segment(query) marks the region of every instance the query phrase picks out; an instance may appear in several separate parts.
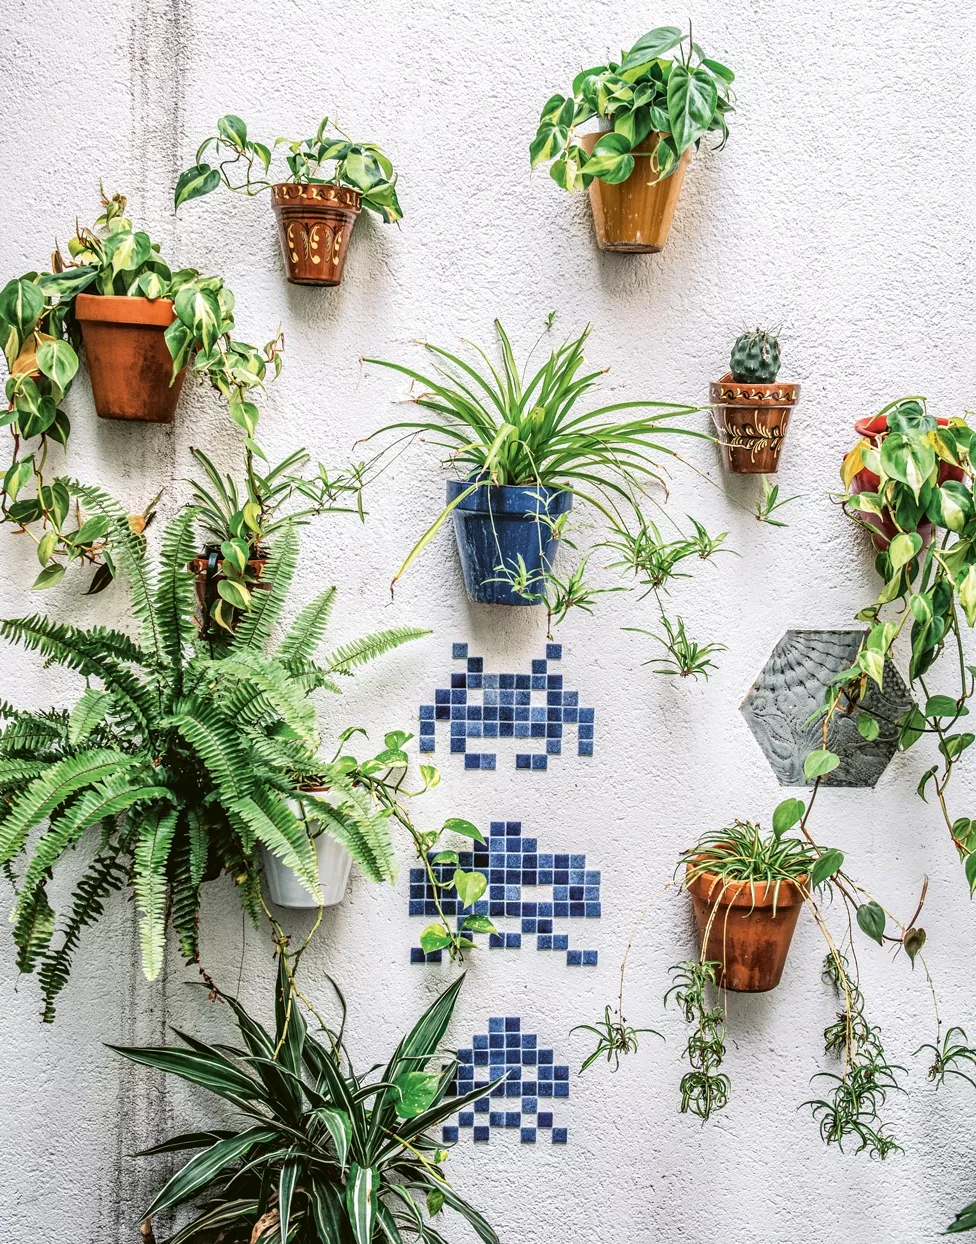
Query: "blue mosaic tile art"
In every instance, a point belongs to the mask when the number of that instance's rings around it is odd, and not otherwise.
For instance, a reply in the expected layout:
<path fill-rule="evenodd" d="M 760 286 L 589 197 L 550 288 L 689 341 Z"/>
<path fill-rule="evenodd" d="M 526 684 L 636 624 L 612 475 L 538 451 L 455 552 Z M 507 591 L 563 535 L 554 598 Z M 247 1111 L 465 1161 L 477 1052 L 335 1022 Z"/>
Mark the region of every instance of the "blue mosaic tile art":
<path fill-rule="evenodd" d="M 483 872 L 489 885 L 482 899 L 465 908 L 455 892 L 440 899 L 445 917 L 456 918 L 458 928 L 466 915 L 488 915 L 497 925 L 499 918 L 514 917 L 520 920 L 520 930 L 488 935 L 489 948 L 521 949 L 523 937 L 534 937 L 538 951 L 565 951 L 568 966 L 596 966 L 598 951 L 569 948 L 569 933 L 554 931 L 554 922 L 565 919 L 591 919 L 601 917 L 601 872 L 587 869 L 585 854 L 539 853 L 537 838 L 522 836 L 522 822 L 491 822 L 487 844 L 475 843 L 473 850 L 459 852 L 459 868 Z M 438 918 L 433 888 L 422 866 L 410 869 L 409 915 Z M 410 962 L 441 962 L 441 950 L 426 953 L 418 946 L 411 949 Z M 430 858 L 436 880 L 451 881 L 455 864 L 433 865 L 433 851 Z M 524 897 L 523 888 L 552 888 L 547 901 Z M 467 931 L 474 940 L 484 935 Z"/>
<path fill-rule="evenodd" d="M 550 672 L 550 663 L 562 659 L 562 645 L 547 643 L 545 658 L 532 661 L 530 673 L 485 673 L 483 658 L 469 656 L 467 643 L 454 643 L 453 658 L 466 664 L 463 670 L 450 674 L 450 687 L 435 689 L 434 703 L 419 706 L 419 751 L 434 753 L 438 723 L 444 723 L 450 738 L 450 752 L 465 755 L 465 769 L 496 770 L 496 752 L 470 749 L 485 747 L 483 740 L 511 738 L 522 741 L 523 750 L 515 752 L 515 769 L 546 770 L 550 756 L 562 755 L 565 728 L 576 732 L 578 755 L 593 756 L 594 708 L 579 705 L 579 692 L 563 689 L 563 675 Z"/>
<path fill-rule="evenodd" d="M 569 1066 L 554 1064 L 554 1050 L 538 1048 L 537 1035 L 521 1032 L 521 1020 L 517 1017 L 491 1017 L 487 1033 L 474 1035 L 472 1048 L 458 1050 L 457 1074 L 450 1091 L 454 1095 L 460 1095 L 505 1076 L 505 1081 L 494 1088 L 489 1095 L 470 1104 L 458 1113 L 457 1123 L 443 1127 L 444 1143 L 457 1143 L 462 1132 L 471 1134 L 475 1142 L 488 1142 L 492 1129 L 519 1129 L 522 1144 L 532 1144 L 548 1135 L 552 1144 L 567 1144 L 568 1128 L 555 1126 L 551 1098 L 569 1098 Z"/>

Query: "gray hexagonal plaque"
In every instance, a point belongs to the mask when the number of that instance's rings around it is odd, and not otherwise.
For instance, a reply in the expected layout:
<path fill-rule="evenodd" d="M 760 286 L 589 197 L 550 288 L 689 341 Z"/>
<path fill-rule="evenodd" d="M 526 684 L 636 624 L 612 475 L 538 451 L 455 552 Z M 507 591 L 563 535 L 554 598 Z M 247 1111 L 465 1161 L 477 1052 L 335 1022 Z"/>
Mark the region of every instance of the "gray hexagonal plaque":
<path fill-rule="evenodd" d="M 865 631 L 857 630 L 789 630 L 779 641 L 740 708 L 782 786 L 804 786 L 803 765 L 807 754 L 822 747 L 821 723 L 807 721 L 822 704 L 829 679 L 854 662 Z M 893 662 L 886 662 L 883 692 L 872 683 L 862 706 L 876 715 L 881 729 L 877 739 L 867 742 L 857 731 L 855 718 L 836 715 L 828 731 L 828 747 L 841 757 L 840 766 L 828 776 L 830 786 L 873 787 L 897 749 L 897 728 L 893 723 L 914 703 L 905 683 Z"/>

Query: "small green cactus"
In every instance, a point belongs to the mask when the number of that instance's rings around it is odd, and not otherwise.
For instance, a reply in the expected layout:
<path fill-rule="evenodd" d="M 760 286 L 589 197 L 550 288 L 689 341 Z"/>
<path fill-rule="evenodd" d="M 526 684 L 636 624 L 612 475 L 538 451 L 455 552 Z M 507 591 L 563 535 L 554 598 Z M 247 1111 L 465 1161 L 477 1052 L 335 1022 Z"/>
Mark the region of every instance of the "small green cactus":
<path fill-rule="evenodd" d="M 731 352 L 730 367 L 733 378 L 738 383 L 756 383 L 767 384 L 775 382 L 780 366 L 780 347 L 778 339 L 774 334 L 757 328 L 740 336 L 736 341 Z"/>

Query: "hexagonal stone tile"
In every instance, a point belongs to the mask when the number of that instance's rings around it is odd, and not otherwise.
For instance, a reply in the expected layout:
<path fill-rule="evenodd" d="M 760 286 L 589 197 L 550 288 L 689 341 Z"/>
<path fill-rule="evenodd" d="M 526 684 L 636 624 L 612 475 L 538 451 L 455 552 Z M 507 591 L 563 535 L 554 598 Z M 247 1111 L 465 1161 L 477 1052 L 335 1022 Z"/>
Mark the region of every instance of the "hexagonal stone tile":
<path fill-rule="evenodd" d="M 864 630 L 799 630 L 788 630 L 773 651 L 740 708 L 782 786 L 804 786 L 803 765 L 807 754 L 822 747 L 822 724 L 807 719 L 821 706 L 829 679 L 853 663 L 864 635 Z M 855 717 L 835 716 L 828 733 L 828 748 L 840 756 L 841 764 L 827 779 L 832 786 L 873 787 L 897 749 L 897 728 L 892 724 L 914 703 L 905 682 L 891 660 L 885 666 L 883 692 L 872 683 L 862 706 L 877 715 L 881 731 L 875 741 L 866 741 L 857 731 Z"/>

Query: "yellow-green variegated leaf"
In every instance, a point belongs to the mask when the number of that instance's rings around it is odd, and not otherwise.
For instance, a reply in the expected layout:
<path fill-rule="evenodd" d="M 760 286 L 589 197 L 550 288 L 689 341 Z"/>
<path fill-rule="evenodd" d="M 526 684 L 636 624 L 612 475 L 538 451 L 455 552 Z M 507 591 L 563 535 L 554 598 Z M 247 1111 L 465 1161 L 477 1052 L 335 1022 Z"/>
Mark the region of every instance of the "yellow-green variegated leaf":
<path fill-rule="evenodd" d="M 960 603 L 964 610 L 968 623 L 971 628 L 976 624 L 976 565 L 970 564 L 957 581 L 957 591 Z"/>
<path fill-rule="evenodd" d="M 198 164 L 184 171 L 180 176 L 177 183 L 174 196 L 174 206 L 177 210 L 184 202 L 204 195 L 216 189 L 220 182 L 220 175 L 218 170 L 205 164 Z"/>
<path fill-rule="evenodd" d="M 151 254 L 151 244 L 149 236 L 143 232 L 134 232 L 131 229 L 112 234 L 105 242 L 106 253 L 110 256 L 113 275 L 137 269 L 148 260 Z"/>
<path fill-rule="evenodd" d="M 77 371 L 79 362 L 76 352 L 69 342 L 61 339 L 50 338 L 41 342 L 36 351 L 37 368 L 56 383 L 62 391 L 66 390 Z"/>
<path fill-rule="evenodd" d="M 222 316 L 217 296 L 213 289 L 202 287 L 198 281 L 178 291 L 175 300 L 175 311 L 179 321 L 191 332 L 193 338 L 209 351 L 214 347 L 220 337 Z"/>

